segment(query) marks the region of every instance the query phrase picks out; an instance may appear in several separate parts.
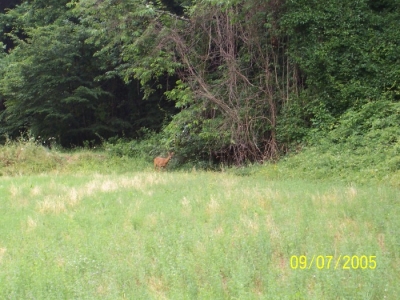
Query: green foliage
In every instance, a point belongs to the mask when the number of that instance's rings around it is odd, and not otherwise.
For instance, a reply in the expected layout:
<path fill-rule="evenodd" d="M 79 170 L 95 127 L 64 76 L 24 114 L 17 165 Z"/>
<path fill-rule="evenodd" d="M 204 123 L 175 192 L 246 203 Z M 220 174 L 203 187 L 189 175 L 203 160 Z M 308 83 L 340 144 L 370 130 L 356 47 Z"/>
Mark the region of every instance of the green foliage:
<path fill-rule="evenodd" d="M 399 123 L 400 125 L 400 103 L 381 100 L 367 103 L 357 110 L 350 110 L 343 115 L 339 121 L 339 125 L 330 134 L 332 141 L 337 143 L 346 144 L 355 149 L 365 150 L 367 147 L 373 152 L 379 148 L 392 147 L 399 142 L 400 132 Z"/>
<path fill-rule="evenodd" d="M 204 103 L 197 102 L 192 104 L 187 108 L 183 109 L 173 117 L 170 123 L 164 128 L 162 133 L 165 138 L 166 144 L 169 148 L 173 147 L 174 151 L 179 154 L 179 163 L 185 168 L 189 169 L 193 166 L 199 169 L 212 169 L 219 168 L 218 164 L 222 162 L 228 164 L 227 160 L 226 149 L 227 145 L 234 143 L 230 129 L 226 123 L 226 119 L 220 113 L 217 108 L 211 109 L 204 107 Z"/>
<path fill-rule="evenodd" d="M 80 27 L 70 22 L 62 27 L 54 25 L 29 30 L 29 39 L 27 43 L 23 43 L 5 58 L 4 76 L 0 81 L 0 90 L 6 99 L 6 110 L 2 116 L 3 124 L 2 133 L 8 133 L 14 135 L 21 130 L 30 129 L 33 134 L 37 136 L 49 137 L 54 136 L 59 137 L 61 143 L 67 145 L 74 142 L 69 136 L 76 134 L 89 138 L 93 131 L 106 136 L 109 130 L 114 131 L 114 128 L 107 128 L 109 111 L 104 105 L 110 98 L 110 94 L 103 90 L 100 85 L 91 81 L 95 75 L 91 70 L 92 66 L 87 60 L 90 55 L 90 49 L 84 45 L 85 31 Z"/>
<path fill-rule="evenodd" d="M 106 140 L 113 136 L 119 142 L 106 144 L 112 153 L 122 156 L 149 158 L 172 149 L 180 153 L 179 162 L 233 163 L 240 164 L 277 158 L 280 153 L 295 149 L 302 143 L 313 145 L 336 143 L 346 149 L 370 148 L 374 143 L 392 146 L 396 129 L 387 123 L 395 113 L 380 114 L 382 105 L 392 107 L 400 98 L 399 39 L 398 21 L 400 12 L 397 0 L 365 0 L 345 2 L 338 0 L 255 1 L 251 0 L 219 1 L 212 0 L 192 1 L 181 0 L 161 1 L 101 1 L 33 0 L 24 2 L 0 14 L 0 47 L 5 49 L 0 53 L 0 134 L 7 133 L 12 139 L 27 131 L 46 139 L 55 137 L 62 146 L 84 145 L 84 141 L 100 142 L 99 135 Z M 141 128 L 161 134 L 141 139 Z"/>
<path fill-rule="evenodd" d="M 135 158 L 139 160 L 141 159 L 148 162 L 152 162 L 153 158 L 158 155 L 164 150 L 167 151 L 171 151 L 171 149 L 165 149 L 165 143 L 163 143 L 162 135 L 143 129 L 140 133 L 141 137 L 140 139 L 132 140 L 127 140 L 123 138 L 111 138 L 108 140 L 103 142 L 102 148 L 106 151 L 112 156 L 121 157 Z"/>
<path fill-rule="evenodd" d="M 299 65 L 302 72 L 306 78 L 306 86 L 309 96 L 316 99 L 315 105 L 323 104 L 331 115 L 338 117 L 349 108 L 358 107 L 371 100 L 379 99 L 383 93 L 388 93 L 388 97 L 392 99 L 398 98 L 399 69 L 397 64 L 392 63 L 399 60 L 399 47 L 400 33 L 398 29 L 398 18 L 400 11 L 397 7 L 383 13 L 381 9 L 375 10 L 370 8 L 374 5 L 371 1 L 350 1 L 328 0 L 324 1 L 287 1 L 287 13 L 282 16 L 281 25 L 286 29 L 290 38 L 290 55 Z M 385 1 L 378 1 L 374 4 L 380 3 L 384 5 Z M 396 1 L 388 1 L 392 4 Z"/>
<path fill-rule="evenodd" d="M 153 130 L 158 130 L 174 108 L 172 103 L 159 100 L 163 92 L 155 92 L 151 95 L 152 88 L 141 90 L 139 83 L 126 73 L 129 47 L 125 47 L 131 42 L 131 30 L 136 26 L 143 29 L 142 21 L 152 15 L 141 1 L 119 6 L 116 10 L 108 9 L 114 6 L 110 1 L 105 1 L 95 11 L 95 16 L 91 11 L 93 3 L 89 1 L 84 3 L 72 2 L 65 6 L 66 2 L 49 3 L 38 1 L 26 2 L 5 14 L 0 14 L 0 24 L 7 32 L 4 37 L 11 52 L 1 58 L 0 100 L 5 107 L 0 106 L 1 133 L 6 133 L 11 137 L 17 137 L 20 131 L 24 132 L 30 130 L 35 136 L 56 137 L 63 146 L 81 145 L 86 140 L 95 140 L 99 143 L 98 135 L 107 138 L 114 136 L 132 137 L 139 128 L 147 127 Z M 132 11 L 133 14 L 124 19 L 120 25 L 118 31 L 104 35 L 104 21 L 101 17 L 115 17 L 123 11 Z M 127 28 L 123 26 L 130 21 L 134 22 Z M 118 78 L 126 78 L 126 84 Z M 142 20 L 133 20 L 140 15 Z M 173 68 L 169 68 L 169 72 L 173 74 Z M 51 11 L 44 17 L 45 11 Z M 160 65 L 165 60 L 159 60 Z M 149 99 L 144 103 L 143 98 Z M 125 46 L 121 48 L 123 40 Z"/>
<path fill-rule="evenodd" d="M 271 177 L 304 177 L 322 180 L 341 180 L 347 182 L 367 183 L 371 181 L 382 182 L 397 186 L 399 185 L 400 165 L 400 126 L 400 106 L 398 102 L 392 102 L 383 99 L 379 101 L 369 102 L 358 109 L 350 110 L 343 115 L 333 129 L 324 136 L 318 134 L 318 142 L 312 146 L 304 148 L 300 153 L 293 154 L 284 158 L 275 166 L 279 171 L 273 172 Z"/>
<path fill-rule="evenodd" d="M 292 102 L 287 105 L 283 106 L 278 119 L 276 128 L 277 132 L 278 141 L 280 145 L 284 145 L 287 147 L 295 146 L 302 143 L 307 135 L 309 134 L 310 120 L 307 120 L 307 114 L 305 111 L 304 96 L 303 98 L 297 97 L 293 95 L 291 100 Z M 310 113 L 308 117 L 312 115 L 315 119 L 315 114 Z"/>
<path fill-rule="evenodd" d="M 177 105 L 188 112 L 180 112 L 179 116 L 175 116 L 168 127 L 169 135 L 174 134 L 187 155 L 202 157 L 206 156 L 213 160 L 239 164 L 249 161 L 259 161 L 277 156 L 276 133 L 275 135 L 277 112 L 286 100 L 293 87 L 288 77 L 292 70 L 283 48 L 273 46 L 273 41 L 281 39 L 276 34 L 277 28 L 273 26 L 279 16 L 279 4 L 275 5 L 271 2 L 233 1 L 226 2 L 214 1 L 200 1 L 187 12 L 192 22 L 179 24 L 171 29 L 170 40 L 176 49 L 175 59 L 182 63 L 184 69 L 178 73 L 180 80 L 174 90 L 170 91 L 168 95 L 177 101 Z M 269 9 L 276 10 L 276 16 L 268 15 Z M 269 34 L 264 34 L 267 26 Z M 271 79 L 280 77 L 281 81 Z"/>
<path fill-rule="evenodd" d="M 83 3 L 76 2 L 74 10 L 76 14 L 80 16 L 83 24 L 89 28 L 90 36 L 87 40 L 88 43 L 100 46 L 95 55 L 105 62 L 112 65 L 115 69 L 108 72 L 111 74 L 116 74 L 122 78 L 127 82 L 137 79 L 141 84 L 144 91 L 144 97 L 148 98 L 150 94 L 155 92 L 154 86 L 161 81 L 162 86 L 165 76 L 171 76 L 179 66 L 171 60 L 171 53 L 161 50 L 157 47 L 157 43 L 163 34 L 156 31 L 155 26 L 161 26 L 168 21 L 168 15 L 164 15 L 158 9 L 159 3 L 145 3 L 142 1 L 126 1 L 115 3 L 112 1 L 103 1 L 99 3 L 88 1 Z"/>

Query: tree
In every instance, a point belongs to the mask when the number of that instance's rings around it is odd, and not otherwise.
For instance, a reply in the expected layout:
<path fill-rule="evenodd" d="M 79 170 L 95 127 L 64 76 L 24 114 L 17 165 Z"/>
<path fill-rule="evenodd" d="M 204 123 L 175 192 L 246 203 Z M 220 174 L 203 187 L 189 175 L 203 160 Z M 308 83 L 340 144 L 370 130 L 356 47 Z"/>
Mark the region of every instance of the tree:
<path fill-rule="evenodd" d="M 20 131 L 30 130 L 36 136 L 41 136 L 45 138 L 58 137 L 60 142 L 65 145 L 74 142 L 73 136 L 77 135 L 81 140 L 93 138 L 95 132 L 101 134 L 110 129 L 107 125 L 109 118 L 109 110 L 104 104 L 111 98 L 110 94 L 103 90 L 100 84 L 93 82 L 93 78 L 97 75 L 95 66 L 92 65 L 91 52 L 83 42 L 86 37 L 77 24 L 70 23 L 63 26 L 51 25 L 28 30 L 29 39 L 25 42 L 20 42 L 19 46 L 9 55 L 4 59 L 5 65 L 0 83 L 0 90 L 6 100 L 6 109 L 2 115 L 2 119 L 5 124 L 2 128 L 3 133 L 16 134 Z"/>
<path fill-rule="evenodd" d="M 46 1 L 36 0 L 21 4 L 0 17 L 11 27 L 7 35 L 14 40 L 9 52 L 1 61 L 0 95 L 4 106 L 0 118 L 1 125 L 0 133 L 7 134 L 12 137 L 29 130 L 32 134 L 44 138 L 57 137 L 63 146 L 79 145 L 85 140 L 99 140 L 98 135 L 105 137 L 118 136 L 135 137 L 141 127 L 159 129 L 167 111 L 158 106 L 159 96 L 155 93 L 148 97 L 150 101 L 142 102 L 143 94 L 137 80 L 122 81 L 123 60 L 117 46 L 111 50 L 109 36 L 102 36 L 99 42 L 94 39 L 97 26 L 88 26 L 87 18 L 82 21 L 70 5 L 66 6 L 67 1 Z"/>
<path fill-rule="evenodd" d="M 168 94 L 181 106 L 192 112 L 183 112 L 175 117 L 170 126 L 175 126 L 176 131 L 183 133 L 178 135 L 188 143 L 193 143 L 194 135 L 198 136 L 199 151 L 205 151 L 224 160 L 240 164 L 246 161 L 259 161 L 276 158 L 279 152 L 276 134 L 278 111 L 288 100 L 289 94 L 296 91 L 296 69 L 286 55 L 287 40 L 280 32 L 277 21 L 282 11 L 281 1 L 239 1 L 223 4 L 213 1 L 198 1 L 196 6 L 190 11 L 190 22 L 184 22 L 161 35 L 160 44 L 168 46 L 176 53 L 174 59 L 183 66 L 178 72 L 182 84 Z"/>
<path fill-rule="evenodd" d="M 138 1 L 122 2 L 112 5 L 110 1 L 78 3 L 76 7 L 83 13 L 85 22 L 92 28 L 91 43 L 105 43 L 98 55 L 113 54 L 116 48 L 119 53 L 115 57 L 120 57 L 122 61 L 116 63 L 115 71 L 128 82 L 133 78 L 139 79 L 147 97 L 155 92 L 154 83 L 158 82 L 158 87 L 165 90 L 168 97 L 182 110 L 165 129 L 165 134 L 169 136 L 170 144 L 181 149 L 180 153 L 218 157 L 218 159 L 240 164 L 247 160 L 254 161 L 275 158 L 278 152 L 276 129 L 278 111 L 288 99 L 290 93 L 296 91 L 297 81 L 295 68 L 290 62 L 285 52 L 287 41 L 281 34 L 278 24 L 279 17 L 282 12 L 282 1 L 238 1 L 226 3 L 206 0 L 193 2 L 184 15 L 163 2 L 144 4 Z M 169 78 L 179 79 L 168 87 Z"/>
<path fill-rule="evenodd" d="M 380 98 L 382 93 L 388 93 L 392 99 L 398 98 L 399 90 L 399 73 L 396 61 L 399 61 L 399 48 L 400 32 L 398 28 L 399 10 L 398 1 L 394 0 L 372 1 L 368 0 L 343 2 L 338 0 L 310 1 L 300 0 L 286 2 L 286 12 L 280 22 L 290 38 L 290 55 L 300 67 L 305 77 L 307 97 L 311 102 L 308 108 L 312 113 L 316 122 L 326 114 L 337 118 L 350 108 L 359 107 L 369 101 Z"/>

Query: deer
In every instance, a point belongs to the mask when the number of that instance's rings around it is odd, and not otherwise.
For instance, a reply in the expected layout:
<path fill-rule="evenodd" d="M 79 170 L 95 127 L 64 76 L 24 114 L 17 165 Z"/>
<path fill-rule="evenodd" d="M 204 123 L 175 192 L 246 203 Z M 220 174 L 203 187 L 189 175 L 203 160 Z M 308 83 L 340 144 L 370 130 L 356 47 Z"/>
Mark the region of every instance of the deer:
<path fill-rule="evenodd" d="M 166 158 L 160 157 L 156 157 L 154 160 L 154 166 L 157 171 L 157 169 L 160 170 L 161 168 L 165 168 L 169 161 L 172 157 L 174 154 L 174 152 L 168 152 L 168 157 Z"/>

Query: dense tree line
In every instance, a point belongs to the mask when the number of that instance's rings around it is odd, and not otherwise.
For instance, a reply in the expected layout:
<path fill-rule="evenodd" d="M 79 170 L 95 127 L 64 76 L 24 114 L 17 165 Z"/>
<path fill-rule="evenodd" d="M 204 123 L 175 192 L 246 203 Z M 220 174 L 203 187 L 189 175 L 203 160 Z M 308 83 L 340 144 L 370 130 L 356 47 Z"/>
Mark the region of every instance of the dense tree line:
<path fill-rule="evenodd" d="M 365 0 L 353 1 L 327 0 L 243 0 L 227 1 L 205 0 L 146 1 L 84 0 L 8 1 L 0 17 L 0 42 L 4 49 L 0 56 L 0 134 L 15 137 L 26 130 L 45 139 L 55 137 L 64 146 L 80 145 L 83 141 L 120 136 L 137 139 L 147 129 L 161 133 L 163 146 L 173 148 L 183 157 L 209 157 L 238 164 L 276 158 L 279 154 L 321 132 L 333 130 L 342 116 L 361 111 L 372 102 L 397 103 L 400 97 L 400 31 L 398 27 L 400 17 L 399 0 Z"/>

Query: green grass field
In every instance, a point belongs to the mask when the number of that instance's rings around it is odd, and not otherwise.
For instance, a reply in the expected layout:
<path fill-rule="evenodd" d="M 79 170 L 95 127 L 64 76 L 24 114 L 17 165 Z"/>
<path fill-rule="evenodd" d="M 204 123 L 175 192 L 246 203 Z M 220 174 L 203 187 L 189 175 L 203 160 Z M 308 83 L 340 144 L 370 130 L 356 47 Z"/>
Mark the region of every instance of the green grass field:
<path fill-rule="evenodd" d="M 140 170 L 128 171 L 129 166 L 116 168 L 116 159 L 103 156 L 79 162 L 87 153 L 55 158 L 61 162 L 61 171 L 53 170 L 41 171 L 39 175 L 32 171 L 27 174 L 9 176 L 5 167 L 0 182 L 0 299 L 397 299 L 400 294 L 400 189 L 376 184 L 368 185 L 301 179 L 274 179 L 261 173 L 240 176 L 227 172 L 180 171 L 154 172 L 149 164 Z"/>

